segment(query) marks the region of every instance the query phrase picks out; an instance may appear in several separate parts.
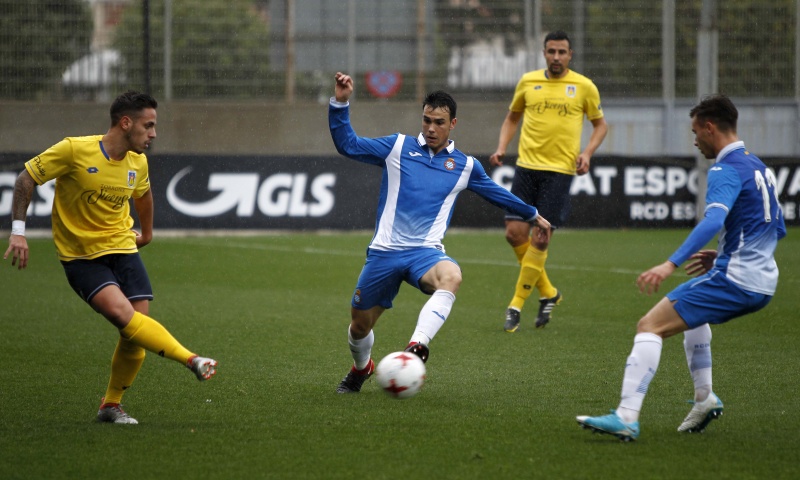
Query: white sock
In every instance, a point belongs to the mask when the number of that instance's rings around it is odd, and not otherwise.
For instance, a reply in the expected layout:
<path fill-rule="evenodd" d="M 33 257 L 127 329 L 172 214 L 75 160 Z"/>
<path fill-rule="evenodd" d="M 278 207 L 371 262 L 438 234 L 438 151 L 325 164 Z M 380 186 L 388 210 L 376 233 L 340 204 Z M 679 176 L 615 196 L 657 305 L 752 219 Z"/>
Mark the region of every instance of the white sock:
<path fill-rule="evenodd" d="M 712 336 L 710 325 L 706 324 L 691 330 L 684 331 L 684 347 L 688 366 L 691 373 L 695 391 L 695 401 L 700 402 L 705 401 L 712 390 L 712 360 L 710 343 Z"/>
<path fill-rule="evenodd" d="M 367 336 L 362 339 L 354 339 L 351 334 L 349 327 L 348 328 L 348 341 L 350 349 L 356 369 L 363 370 L 368 365 L 371 355 L 371 350 L 374 343 L 374 334 L 372 329 Z"/>
<path fill-rule="evenodd" d="M 635 336 L 632 351 L 627 359 L 622 388 L 621 400 L 616 413 L 626 422 L 638 421 L 639 414 L 649 385 L 657 370 L 659 364 L 662 347 L 662 337 L 651 333 L 640 333 Z"/>
<path fill-rule="evenodd" d="M 417 342 L 427 345 L 434 337 L 446 320 L 451 310 L 456 297 L 453 293 L 445 290 L 436 290 L 420 311 L 416 328 L 411 338 L 410 342 Z"/>

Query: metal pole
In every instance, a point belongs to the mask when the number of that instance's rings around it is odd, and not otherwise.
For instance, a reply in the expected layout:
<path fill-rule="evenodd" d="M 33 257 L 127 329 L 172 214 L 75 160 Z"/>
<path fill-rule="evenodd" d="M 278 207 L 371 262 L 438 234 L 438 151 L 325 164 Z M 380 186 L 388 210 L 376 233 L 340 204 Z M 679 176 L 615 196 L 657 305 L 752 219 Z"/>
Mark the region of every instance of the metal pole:
<path fill-rule="evenodd" d="M 533 25 L 534 44 L 536 45 L 535 50 L 537 53 L 543 51 L 543 45 L 539 42 L 543 39 L 542 12 L 542 0 L 534 0 Z M 536 62 L 543 61 L 542 56 L 539 54 L 538 56 L 534 57 Z"/>
<path fill-rule="evenodd" d="M 526 53 L 526 71 L 535 70 L 535 56 L 533 25 L 533 11 L 532 0 L 525 0 L 524 5 L 524 30 Z"/>
<path fill-rule="evenodd" d="M 795 83 L 794 87 L 795 93 L 796 117 L 797 131 L 800 131 L 800 0 L 796 0 L 795 5 L 795 52 L 794 56 L 795 76 Z M 796 154 L 800 155 L 800 135 L 796 136 L 795 151 Z"/>
<path fill-rule="evenodd" d="M 165 0 L 164 20 L 164 96 L 165 100 L 172 100 L 172 21 L 173 17 L 172 4 L 172 0 Z"/>
<path fill-rule="evenodd" d="M 697 73 L 697 92 L 698 98 L 716 92 L 718 70 L 717 66 L 718 46 L 717 15 L 716 0 L 703 0 L 701 11 L 700 26 L 698 34 Z M 696 155 L 695 166 L 698 173 L 698 186 L 696 200 L 696 220 L 699 221 L 703 216 L 705 209 L 705 198 L 707 187 L 707 170 L 709 165 L 708 160 L 701 155 Z"/>
<path fill-rule="evenodd" d="M 716 92 L 717 88 L 718 62 L 718 37 L 717 14 L 716 0 L 703 0 L 701 10 L 700 26 L 698 36 L 697 78 L 698 96 L 699 97 Z"/>
<path fill-rule="evenodd" d="M 585 47 L 585 5 L 583 0 L 573 0 L 573 19 L 572 46 L 574 53 L 573 58 L 581 71 L 585 71 L 584 57 Z"/>
<path fill-rule="evenodd" d="M 662 119 L 663 127 L 662 137 L 663 151 L 670 155 L 674 150 L 673 143 L 675 129 L 673 123 L 675 99 L 675 0 L 662 0 L 662 44 L 661 48 L 662 62 L 662 93 L 664 108 Z"/>
<path fill-rule="evenodd" d="M 151 79 L 150 56 L 150 35 L 149 12 L 149 0 L 143 0 L 143 8 L 142 12 L 143 20 L 143 65 L 144 75 L 145 93 L 151 93 Z"/>
<path fill-rule="evenodd" d="M 425 57 L 427 36 L 426 27 L 426 0 L 417 0 L 417 67 L 416 90 L 416 101 L 420 102 L 424 99 L 426 92 Z"/>
<path fill-rule="evenodd" d="M 355 0 L 348 0 L 348 29 L 347 44 L 348 48 L 347 53 L 347 58 L 348 74 L 355 78 L 357 73 L 356 68 L 356 4 Z"/>
<path fill-rule="evenodd" d="M 288 103 L 294 103 L 295 97 L 295 0 L 285 0 L 286 13 L 285 28 L 286 66 L 285 64 L 285 101 Z"/>

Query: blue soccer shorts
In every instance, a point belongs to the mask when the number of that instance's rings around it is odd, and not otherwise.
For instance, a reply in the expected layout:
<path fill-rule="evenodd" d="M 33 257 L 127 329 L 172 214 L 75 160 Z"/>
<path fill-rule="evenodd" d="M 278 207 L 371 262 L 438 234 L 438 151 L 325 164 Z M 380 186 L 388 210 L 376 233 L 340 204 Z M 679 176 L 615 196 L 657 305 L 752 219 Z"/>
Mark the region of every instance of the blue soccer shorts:
<path fill-rule="evenodd" d="M 117 285 L 129 300 L 153 300 L 152 288 L 144 265 L 138 253 L 131 254 L 111 254 L 88 260 L 61 261 L 71 288 L 88 304 L 97 292 L 110 285 Z"/>
<path fill-rule="evenodd" d="M 726 322 L 737 317 L 758 311 L 769 303 L 772 296 L 748 291 L 743 289 L 729 280 L 720 270 L 713 269 L 705 274 L 683 283 L 666 295 L 674 304 L 674 308 L 691 330 L 706 323 L 717 324 Z"/>
<path fill-rule="evenodd" d="M 353 309 L 366 310 L 376 306 L 380 306 L 387 309 L 392 308 L 392 303 L 404 281 L 422 291 L 419 284 L 420 279 L 432 268 L 441 261 L 449 261 L 458 264 L 455 260 L 436 248 L 423 247 L 397 251 L 384 251 L 368 249 L 366 261 L 358 279 L 351 303 Z M 422 292 L 430 295 L 434 292 Z"/>

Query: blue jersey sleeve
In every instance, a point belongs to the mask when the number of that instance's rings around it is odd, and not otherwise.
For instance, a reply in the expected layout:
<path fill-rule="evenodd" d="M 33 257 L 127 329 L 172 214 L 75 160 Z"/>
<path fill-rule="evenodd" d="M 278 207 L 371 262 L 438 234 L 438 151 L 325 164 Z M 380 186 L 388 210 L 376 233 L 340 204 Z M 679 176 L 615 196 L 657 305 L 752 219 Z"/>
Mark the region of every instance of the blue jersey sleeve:
<path fill-rule="evenodd" d="M 534 220 L 538 213 L 536 208 L 527 204 L 488 177 L 482 165 L 477 159 L 473 158 L 474 165 L 468 182 L 467 189 L 474 192 L 492 204 L 507 211 L 520 216 L 530 222 Z"/>
<path fill-rule="evenodd" d="M 733 206 L 741 190 L 741 181 L 737 172 L 734 168 L 728 165 L 717 164 L 708 170 L 708 187 L 706 197 L 706 208 L 704 219 L 698 223 L 684 242 L 670 257 L 669 261 L 679 266 L 691 256 L 705 246 L 723 227 L 728 213 Z"/>
<path fill-rule="evenodd" d="M 678 266 L 684 262 L 692 255 L 704 247 L 707 243 L 713 239 L 723 226 L 728 211 L 720 207 L 707 208 L 703 221 L 698 223 L 680 247 L 669 257 L 669 261 Z"/>
<path fill-rule="evenodd" d="M 350 123 L 349 114 L 349 106 L 339 106 L 332 103 L 329 106 L 329 126 L 334 145 L 340 154 L 358 161 L 383 166 L 386 158 L 390 153 L 397 140 L 398 134 L 374 139 L 357 136 Z"/>

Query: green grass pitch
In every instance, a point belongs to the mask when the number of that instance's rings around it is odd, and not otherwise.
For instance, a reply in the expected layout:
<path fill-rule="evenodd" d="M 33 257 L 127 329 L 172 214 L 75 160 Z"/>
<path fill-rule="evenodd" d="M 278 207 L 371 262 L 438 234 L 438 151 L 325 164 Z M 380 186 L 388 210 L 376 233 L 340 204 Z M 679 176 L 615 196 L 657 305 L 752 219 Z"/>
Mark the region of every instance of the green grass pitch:
<path fill-rule="evenodd" d="M 777 251 L 781 277 L 777 294 L 766 310 L 713 328 L 714 390 L 725 403 L 725 414 L 702 434 L 680 434 L 675 430 L 689 410 L 692 386 L 679 336 L 666 340 L 660 366 L 643 408 L 640 440 L 629 444 L 579 428 L 574 416 L 604 414 L 617 405 L 625 360 L 630 350 L 637 320 L 667 291 L 688 277 L 681 273 L 668 280 L 657 296 L 641 295 L 633 284 L 639 273 L 669 256 L 689 230 L 558 231 L 551 246 L 547 271 L 565 296 L 546 329 L 534 329 L 535 300 L 523 311 L 521 329 L 513 335 L 502 331 L 503 313 L 513 291 L 518 269 L 501 231 L 451 232 L 446 241 L 448 253 L 461 263 L 464 281 L 451 315 L 431 345 L 427 382 L 419 396 L 406 400 L 391 400 L 371 379 L 359 395 L 338 395 L 333 392 L 352 362 L 346 343 L 350 296 L 371 234 L 362 233 L 173 238 L 158 237 L 142 251 L 157 296 L 150 311 L 188 348 L 219 360 L 219 374 L 209 382 L 198 383 L 187 369 L 150 353 L 124 401 L 125 409 L 141 423 L 137 426 L 96 424 L 95 412 L 105 388 L 117 331 L 70 291 L 50 239 L 30 239 L 31 261 L 25 272 L 0 262 L 0 478 L 172 478 L 181 479 L 236 478 L 346 479 L 641 478 L 798 479 L 800 348 L 800 229 L 792 228 Z M 377 324 L 374 358 L 402 349 L 413 331 L 419 309 L 427 298 L 407 285 Z"/>

